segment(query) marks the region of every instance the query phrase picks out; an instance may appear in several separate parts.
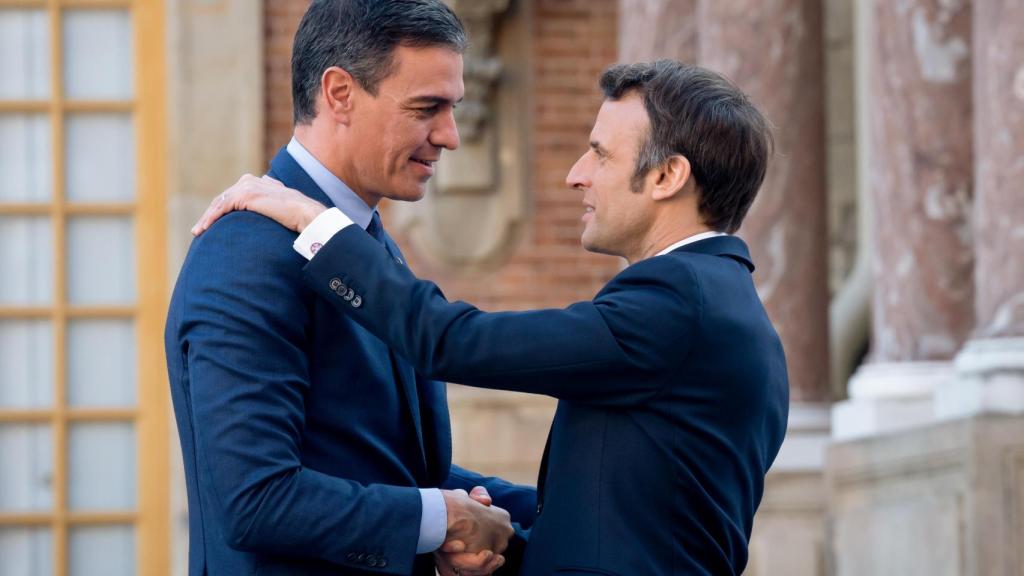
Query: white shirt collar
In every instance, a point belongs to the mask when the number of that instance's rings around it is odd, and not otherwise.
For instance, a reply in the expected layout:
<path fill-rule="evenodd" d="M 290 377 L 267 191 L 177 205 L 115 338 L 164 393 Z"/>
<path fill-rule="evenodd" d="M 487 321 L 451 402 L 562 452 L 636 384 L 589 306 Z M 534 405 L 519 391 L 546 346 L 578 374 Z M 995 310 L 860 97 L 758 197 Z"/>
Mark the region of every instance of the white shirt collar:
<path fill-rule="evenodd" d="M 715 231 L 710 231 L 690 236 L 671 245 L 658 253 L 656 256 L 660 256 L 666 254 L 686 245 L 703 240 L 715 237 L 726 236 L 727 234 Z"/>
<path fill-rule="evenodd" d="M 287 151 L 293 158 L 339 209 L 355 223 L 365 229 L 369 224 L 375 209 L 371 208 L 339 178 L 331 172 L 304 147 L 294 136 L 287 146 Z"/>

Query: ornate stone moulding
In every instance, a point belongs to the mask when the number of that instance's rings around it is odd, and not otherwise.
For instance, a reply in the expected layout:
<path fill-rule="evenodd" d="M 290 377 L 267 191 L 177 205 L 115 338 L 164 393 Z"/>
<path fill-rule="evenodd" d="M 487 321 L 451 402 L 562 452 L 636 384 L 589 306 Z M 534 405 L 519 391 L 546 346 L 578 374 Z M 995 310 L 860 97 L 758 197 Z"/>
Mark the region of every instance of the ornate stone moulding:
<path fill-rule="evenodd" d="M 527 202 L 530 114 L 528 82 L 529 45 L 527 31 L 529 2 L 508 0 L 450 0 L 450 4 L 464 22 L 470 34 L 470 45 L 464 57 L 466 94 L 455 112 L 461 138 L 460 149 L 443 154 L 425 199 L 416 203 L 396 203 L 392 209 L 392 228 L 409 234 L 409 248 L 429 261 L 460 272 L 492 269 L 500 265 L 514 248 L 526 216 Z"/>

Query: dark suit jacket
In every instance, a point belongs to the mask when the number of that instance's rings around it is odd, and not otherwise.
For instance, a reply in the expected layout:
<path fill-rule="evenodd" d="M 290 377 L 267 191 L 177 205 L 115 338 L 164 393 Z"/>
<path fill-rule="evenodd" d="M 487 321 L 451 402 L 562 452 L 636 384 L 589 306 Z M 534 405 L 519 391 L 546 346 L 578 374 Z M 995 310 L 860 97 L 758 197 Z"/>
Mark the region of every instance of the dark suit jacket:
<path fill-rule="evenodd" d="M 783 349 L 756 293 L 751 276 L 753 268 L 745 244 L 735 236 L 706 239 L 627 267 L 591 300 L 560 309 L 487 314 L 464 302 L 449 303 L 434 284 L 416 279 L 406 267 L 398 265 L 358 227 L 351 226 L 338 233 L 305 268 L 307 284 L 342 311 L 388 343 L 426 375 L 475 386 L 552 395 L 560 400 L 542 470 L 539 511 L 527 548 L 522 575 L 599 574 L 626 576 L 740 574 L 745 566 L 752 521 L 763 492 L 764 477 L 784 438 L 788 411 L 788 383 Z M 331 290 L 339 282 L 363 297 L 358 309 Z"/>
<path fill-rule="evenodd" d="M 534 516 L 535 492 L 458 469 L 450 475 L 451 437 L 444 384 L 418 377 L 409 364 L 391 354 L 386 344 L 351 320 L 340 319 L 325 300 L 303 285 L 301 270 L 306 261 L 290 247 L 296 235 L 270 220 L 246 211 L 225 216 L 193 243 L 180 274 L 169 311 L 165 339 L 173 403 L 184 459 L 188 493 L 191 575 L 307 574 L 356 575 L 371 574 L 434 575 L 432 557 L 414 555 L 420 530 L 421 500 L 417 487 L 487 485 L 495 501 L 521 520 Z M 273 160 L 271 175 L 328 206 L 331 202 L 284 149 Z M 387 238 L 388 248 L 398 257 L 398 248 Z"/>

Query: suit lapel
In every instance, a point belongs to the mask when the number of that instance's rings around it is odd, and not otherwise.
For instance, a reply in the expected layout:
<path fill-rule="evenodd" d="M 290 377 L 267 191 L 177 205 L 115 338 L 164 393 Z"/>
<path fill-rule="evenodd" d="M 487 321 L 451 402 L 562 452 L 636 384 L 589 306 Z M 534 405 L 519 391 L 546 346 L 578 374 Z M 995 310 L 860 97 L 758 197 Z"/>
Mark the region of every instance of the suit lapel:
<path fill-rule="evenodd" d="M 410 415 L 413 421 L 421 456 L 423 460 L 424 468 L 429 476 L 431 472 L 427 464 L 429 460 L 426 452 L 424 436 L 424 422 L 421 413 L 416 375 L 413 367 L 393 352 L 389 346 L 389 351 L 396 380 L 400 381 L 399 385 L 403 392 Z M 385 230 L 384 235 L 384 245 L 389 254 L 400 263 L 405 263 L 397 246 Z"/>
<path fill-rule="evenodd" d="M 448 476 L 451 464 L 451 455 L 452 451 L 450 422 L 447 402 L 446 385 L 442 382 L 427 380 L 417 376 L 417 388 L 419 393 L 424 435 L 426 449 L 425 453 L 428 466 L 428 475 L 431 485 L 441 485 Z"/>
<path fill-rule="evenodd" d="M 416 434 L 424 477 L 432 473 L 427 468 L 427 458 L 425 448 L 424 435 L 417 389 L 416 375 L 411 366 L 399 357 L 388 347 L 393 376 L 402 392 Z M 271 163 L 271 169 L 268 175 L 297 190 L 328 207 L 333 207 L 334 203 L 330 199 L 301 167 L 287 151 L 286 147 L 280 150 Z M 400 262 L 404 264 L 400 251 L 385 231 L 385 247 L 390 254 Z"/>

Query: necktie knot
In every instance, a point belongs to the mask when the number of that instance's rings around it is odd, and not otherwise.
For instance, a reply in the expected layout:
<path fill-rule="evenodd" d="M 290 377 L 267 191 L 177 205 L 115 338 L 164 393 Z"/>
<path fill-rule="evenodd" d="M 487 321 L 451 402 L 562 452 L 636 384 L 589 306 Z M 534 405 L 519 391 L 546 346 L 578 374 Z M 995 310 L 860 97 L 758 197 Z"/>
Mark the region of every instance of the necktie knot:
<path fill-rule="evenodd" d="M 369 224 L 366 229 L 367 233 L 383 245 L 385 244 L 382 223 L 379 213 L 380 212 L 374 211 Z"/>

